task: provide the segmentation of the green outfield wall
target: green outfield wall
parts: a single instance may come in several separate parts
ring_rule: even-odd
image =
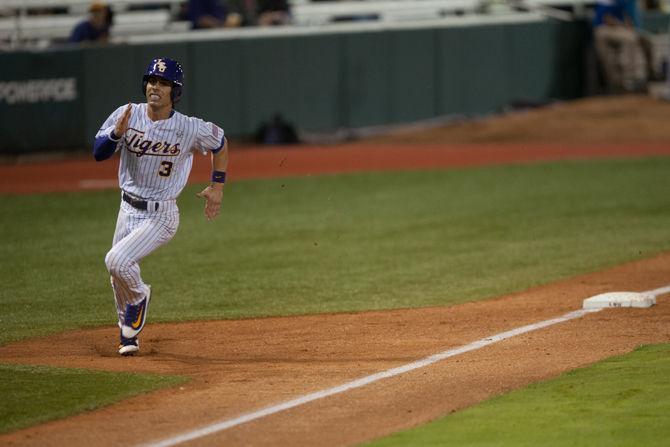
[[[0,54],[0,118],[2,133],[0,152],[7,153],[85,148],[90,145],[98,126],[119,104],[142,101],[141,77],[148,61],[155,56],[170,56],[181,61],[186,73],[185,94],[177,109],[219,123],[231,137],[252,134],[261,122],[278,112],[303,130],[319,132],[413,121],[453,114],[470,116],[495,111],[515,100],[567,99],[582,96],[585,50],[590,36],[587,23],[546,20],[526,23],[456,26],[413,29],[374,29],[341,33],[317,33],[155,44],[120,45]]]

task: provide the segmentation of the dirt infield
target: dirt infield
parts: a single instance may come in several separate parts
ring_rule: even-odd
[[[118,371],[157,372],[188,375],[193,380],[185,386],[138,397],[100,410],[1,436],[0,444],[34,446],[91,445],[110,446],[159,440],[406,363],[504,331],[558,316],[579,308],[584,298],[610,290],[649,290],[670,283],[670,253],[659,257],[545,286],[495,300],[443,308],[180,324],[149,324],[142,335],[143,355],[133,358],[119,358],[115,351],[117,330],[112,327],[66,333],[0,347],[1,362],[54,365]],[[628,352],[643,343],[670,342],[670,299],[659,298],[659,304],[651,309],[617,309],[605,311],[515,338],[416,371],[241,425],[188,445],[314,445],[325,446],[350,445],[422,423],[490,397],[617,354]],[[129,417],[141,423],[128,424]]]
[[[143,333],[141,356],[120,359],[115,351],[118,329],[111,326],[71,332],[0,346],[0,362],[51,365],[118,371],[158,372],[190,376],[193,380],[182,387],[154,392],[95,411],[0,436],[0,445],[100,445],[139,444],[160,440],[400,365],[498,333],[565,314],[580,308],[583,299],[602,292],[621,290],[647,291],[670,284],[670,253],[649,259],[562,281],[493,300],[441,308],[175,324],[149,324]],[[670,342],[670,297],[661,297],[652,309],[610,309],[523,335],[421,369],[246,423],[192,442],[187,445],[351,445],[417,425],[513,389],[634,349],[644,343]],[[657,134],[630,139],[617,138],[617,133],[632,132],[620,124],[669,106],[639,97],[627,97],[614,102],[611,98],[575,103],[464,126],[484,126],[487,130],[468,130],[473,138],[487,132],[499,139],[511,120],[526,120],[526,133],[517,128],[515,139],[508,137],[504,146],[490,141],[452,141],[463,137],[461,125],[413,135],[397,135],[339,147],[280,149],[248,149],[231,154],[232,179],[391,169],[415,169],[577,158],[670,155],[670,137],[652,125]],[[0,167],[3,192],[22,193],[102,187],[116,176],[116,165],[80,160]],[[565,141],[542,134],[541,117],[556,114],[556,108],[576,122],[592,122],[592,136],[563,129]],[[206,179],[208,167],[202,156],[191,178],[197,182]],[[544,129],[551,135],[561,135],[552,124]],[[607,135],[608,139],[596,139],[595,133]],[[61,173],[46,181],[50,172]],[[142,423],[128,424],[129,417]],[[656,124],[666,132],[665,122]]]

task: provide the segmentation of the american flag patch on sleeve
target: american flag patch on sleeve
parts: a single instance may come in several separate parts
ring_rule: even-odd
[[[211,123],[212,130],[212,134],[216,139],[220,138],[220,133],[222,133],[222,129],[221,129],[213,123]]]

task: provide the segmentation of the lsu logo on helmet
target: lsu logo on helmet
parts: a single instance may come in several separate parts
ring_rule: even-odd
[[[157,59],[154,65],[154,69],[162,73],[164,73],[167,68],[167,66],[165,62],[161,59]]]

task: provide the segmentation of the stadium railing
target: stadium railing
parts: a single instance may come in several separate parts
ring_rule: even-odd
[[[416,21],[465,16],[471,14],[497,14],[513,12],[538,12],[543,15],[569,21],[574,15],[582,15],[586,6],[593,4],[594,0],[364,0],[353,0],[313,2],[305,0],[290,0],[293,26],[323,26],[341,22],[374,21],[383,23]],[[91,0],[3,0],[0,4],[0,48],[10,49],[31,47],[41,48],[66,40],[75,25],[86,17]],[[120,41],[125,37],[162,34],[187,33],[190,24],[180,16],[186,0],[106,0],[115,13],[111,35],[113,41]],[[56,8],[66,12],[59,14],[35,14],[36,11]],[[139,9],[147,6],[151,9]]]

